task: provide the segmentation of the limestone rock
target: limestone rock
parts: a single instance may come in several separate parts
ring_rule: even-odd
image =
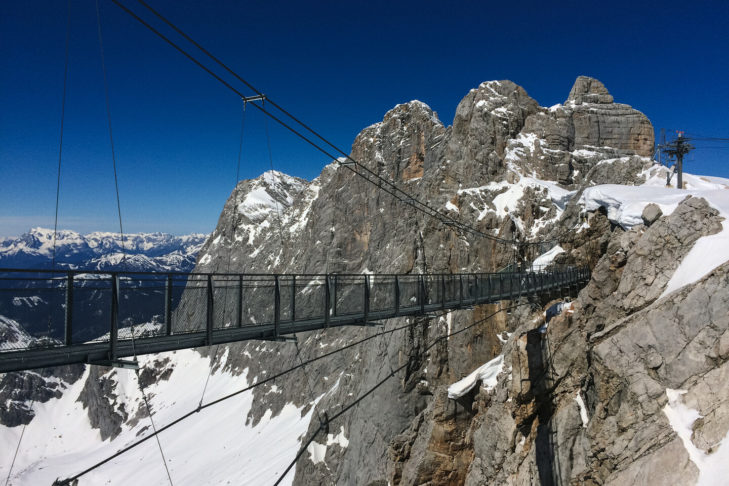
[[[658,205],[654,203],[649,203],[644,209],[641,216],[643,221],[646,226],[650,226],[662,216],[662,211]]]
[[[576,80],[569,94],[567,102],[572,102],[576,104],[589,103],[609,104],[613,102],[613,97],[609,93],[603,83],[596,79],[585,76],[579,76]]]

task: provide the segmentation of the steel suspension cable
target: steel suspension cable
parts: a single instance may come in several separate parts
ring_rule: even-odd
[[[247,102],[243,101],[241,119],[241,125],[237,161],[236,175],[234,187],[234,200],[233,215],[231,233],[231,249],[228,253],[226,273],[230,273],[230,268],[232,252],[232,247],[235,241],[237,228],[239,196],[238,184],[240,179],[240,170],[242,155],[245,125],[246,103]],[[198,408],[202,407],[203,401],[220,345],[216,344],[215,352],[211,360],[209,369],[199,403]],[[228,290],[226,286],[223,310],[223,319],[225,319],[228,297]]]
[[[381,386],[399,372],[409,366],[409,362],[408,362],[393,370],[385,377],[352,402],[342,408],[337,412],[328,418],[326,426],[349,411],[374,392]],[[499,313],[504,311],[508,311],[522,306],[531,305],[531,303],[522,303],[503,308],[457,331],[445,334],[434,339],[429,345],[424,348],[423,353],[428,351],[441,341],[448,338],[466,331],[488,320]],[[321,428],[321,425],[301,447],[295,458],[287,467],[274,484],[276,486],[282,481],[290,470],[294,467],[296,463],[316,437]]]
[[[65,45],[65,57],[62,95],[61,116],[58,156],[57,177],[55,209],[53,240],[52,261],[52,269],[55,269],[56,257],[56,244],[58,221],[60,193],[61,173],[62,156],[66,100],[68,69],[69,63],[70,39],[71,1],[69,0],[68,5]]]
[[[251,84],[201,45],[193,39],[173,23],[143,0],[136,0],[143,6],[208,57],[258,95],[261,96],[282,113],[289,118],[347,159],[381,180],[395,189],[407,194],[390,181],[380,176],[355,160],[347,153],[332,143],[318,132],[295,116]],[[437,210],[423,203],[430,210],[438,212]],[[441,213],[442,216],[454,221],[451,217]],[[327,154],[331,159],[337,159],[337,157]],[[267,114],[266,110],[262,110]]]
[[[421,201],[401,189],[391,181],[381,176],[355,160],[304,123],[274,102],[265,96],[270,103],[288,117],[341,154],[352,164],[343,165],[357,175],[374,184],[392,195],[398,193],[397,199],[426,214],[437,219],[442,223],[493,241],[502,244],[514,244],[515,240],[504,239],[481,231],[453,218]],[[118,0],[110,0],[115,4],[209,74],[243,99],[247,99],[242,93],[207,67],[200,61],[133,12]],[[262,97],[264,95],[187,35],[146,3],[138,0],[143,5],[209,57]],[[276,116],[264,107],[251,101],[255,107],[324,154],[335,161],[337,157],[302,133]],[[524,245],[534,245],[542,242],[525,242]],[[360,170],[366,172],[378,182],[363,174]],[[389,186],[390,190],[384,190],[383,185]],[[354,170],[351,165],[355,166],[359,170]]]
[[[294,333],[293,336],[296,353],[293,361],[298,360],[302,367],[302,371],[304,375],[305,382],[311,396],[314,397],[314,391],[306,368],[301,356],[297,333]],[[268,119],[264,117],[264,131],[265,135],[271,175],[275,182],[277,178],[277,174],[274,168],[270,135],[268,123]],[[278,201],[274,197],[274,203],[276,211],[281,249],[283,253],[285,245],[285,240],[282,221],[282,215]],[[320,423],[322,419],[319,411],[317,413]],[[318,332],[315,333],[318,343]],[[296,292],[296,288],[292,288],[292,292]],[[265,105],[265,98],[261,103]]]
[[[64,69],[62,95],[60,130],[59,139],[58,160],[56,194],[53,239],[52,260],[51,270],[55,270],[56,266],[56,246],[59,206],[62,155],[65,115],[67,84],[69,60],[70,42],[71,0],[67,1],[67,13],[65,39]],[[21,431],[9,469],[5,482],[5,486],[8,485],[19,452],[26,428],[28,424],[23,424]],[[51,327],[52,321],[53,305],[51,305],[49,310],[48,327],[48,338],[51,339]],[[32,399],[29,406],[29,411],[32,413],[35,400]],[[53,302],[53,293],[51,299]]]
[[[152,433],[121,449],[101,461],[96,463],[79,473],[69,478],[59,481],[59,484],[65,485],[69,485],[74,481],[112,460],[135,448],[150,439],[158,435],[199,412],[204,409],[208,408],[223,402],[268,383],[304,367],[304,366],[347,350],[383,335],[393,333],[412,326],[409,324],[381,332],[373,334],[364,338],[331,351],[307,360],[298,365],[293,366],[244,388],[230,393],[188,412],[162,427],[156,429]]]
[[[126,263],[126,252],[121,210],[117,168],[113,135],[108,80],[104,52],[101,18],[99,0],[95,0],[98,37],[103,78],[106,110],[111,151],[118,217],[121,240],[122,258],[120,263],[123,267]],[[145,389],[140,379],[138,366],[135,370],[137,381],[150,421],[153,431],[156,431],[156,426],[154,420],[153,415]],[[166,474],[171,486],[173,486],[173,482],[171,476],[159,437],[155,434],[156,440]],[[131,339],[134,361],[138,363],[135,345],[135,327],[133,323],[131,325]],[[113,285],[119,285],[119,281],[115,279]]]

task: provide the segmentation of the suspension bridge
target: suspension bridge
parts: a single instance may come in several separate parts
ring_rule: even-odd
[[[88,364],[137,368],[136,356],[252,340],[294,341],[296,333],[346,326],[370,326],[396,317],[426,317],[439,313],[500,302],[541,299],[576,293],[590,280],[589,268],[551,265],[539,272],[528,266],[513,266],[499,273],[437,274],[314,274],[161,273],[113,271],[60,270],[56,267],[55,242],[58,220],[71,6],[69,1],[58,167],[52,265],[50,269],[0,269],[0,315],[22,323],[20,328],[8,327],[0,337],[0,373],[74,364]],[[252,106],[345,169],[419,214],[432,219],[460,236],[484,240],[507,247],[508,251],[552,247],[557,241],[521,241],[495,236],[490,230],[474,226],[418,198],[395,182],[350,156],[249,83],[143,0],[136,0],[153,17],[147,20],[120,0],[110,1],[233,93],[245,106]],[[298,369],[306,373],[306,365],[374,338],[407,328],[403,326],[383,331],[296,365],[230,394],[203,404],[157,429],[142,383],[137,379],[153,431],[71,477],[59,481],[55,484],[72,484],[82,476],[150,439],[155,437],[170,485],[174,483],[158,435],[202,410]],[[402,364],[371,388],[338,410],[319,418],[321,427],[305,440],[293,461],[277,479],[279,484],[317,435],[407,366]],[[120,234],[125,245],[106,68],[104,60],[100,8],[97,0],[96,12]],[[425,349],[430,349],[441,340],[482,323],[495,314],[523,304],[501,305],[494,313],[459,330],[435,338]],[[175,34],[196,48],[196,55],[171,38]],[[24,436],[21,432],[7,478],[9,479]],[[28,315],[14,316],[24,308],[40,306]],[[239,179],[241,157],[239,148],[236,185]],[[155,28],[154,19],[163,23]]]
[[[381,320],[406,316],[424,316],[436,311],[454,310],[519,298],[574,293],[589,280],[589,269],[573,267],[557,268],[545,271],[462,274],[342,275],[283,275],[144,273],[69,271],[0,270],[0,291],[9,309],[8,300],[37,299],[56,303],[50,309],[49,329],[44,338],[0,343],[0,372],[82,363],[125,366],[125,357],[248,340],[284,340],[291,334],[334,327],[371,325]]]

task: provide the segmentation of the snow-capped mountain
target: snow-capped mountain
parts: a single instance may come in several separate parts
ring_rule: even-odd
[[[57,268],[106,270],[151,271],[165,271],[188,272],[194,267],[197,254],[208,235],[196,234],[177,236],[161,233],[147,233],[125,234],[123,242],[120,233],[95,232],[85,235],[69,230],[62,230],[57,232],[55,243],[56,264]],[[27,268],[50,269],[54,252],[53,229],[34,228],[19,237],[0,240],[0,268]]]
[[[0,474],[19,484],[45,484],[80,472],[150,432],[150,422],[139,387],[144,385],[158,429],[185,415],[186,419],[152,439],[82,476],[79,484],[169,484],[160,452],[175,484],[274,484],[292,460],[299,458],[281,484],[693,484],[725,479],[729,462],[729,285],[729,181],[685,174],[686,192],[665,187],[665,169],[652,163],[653,129],[644,114],[617,102],[596,79],[578,77],[565,103],[544,108],[512,81],[487,81],[465,95],[450,126],[443,125],[428,105],[415,101],[395,106],[380,122],[363,129],[353,144],[352,157],[408,192],[486,233],[507,238],[558,240],[559,245],[538,250],[538,263],[589,264],[593,277],[566,312],[538,330],[552,298],[519,301],[520,307],[507,314],[498,303],[426,317],[390,319],[380,327],[353,327],[298,334],[297,343],[252,341],[141,357],[138,379],[130,370],[83,366],[6,374],[0,384]],[[275,172],[239,184],[225,204],[216,229],[200,252],[196,270],[271,273],[445,273],[494,271],[515,259],[514,249],[471,235],[461,235],[410,209],[333,161],[310,183]],[[5,320],[9,340],[27,340],[18,323]],[[322,422],[362,398],[323,430]],[[318,359],[286,375],[277,374],[314,357]],[[220,308],[221,322],[238,310]],[[261,385],[225,400],[221,398],[255,384]],[[255,298],[245,303],[246,312],[261,303]],[[17,460],[9,473],[12,454],[20,442]],[[388,381],[394,367],[405,367]],[[180,300],[195,303],[192,293]],[[215,400],[214,408],[197,408]]]
[[[177,236],[160,233],[124,235],[124,242],[119,234],[98,232],[82,235],[74,231],[62,230],[56,234],[56,269],[75,269],[109,271],[114,270],[132,272],[190,272],[194,267],[198,253],[206,239],[206,235],[196,234]],[[64,310],[46,292],[29,290],[21,291],[15,298],[10,292],[0,293],[0,315],[18,322],[30,334],[59,338],[61,330],[60,325],[52,326],[46,322],[62,323]],[[53,230],[41,228],[35,228],[17,238],[8,238],[0,243],[0,268],[51,269],[53,254]],[[88,333],[78,338],[92,339],[106,330],[105,320],[81,313],[76,317],[87,324],[84,328]],[[90,307],[103,307],[104,294],[92,292],[82,292],[76,297],[78,309]],[[146,300],[139,298],[133,305],[135,314],[151,320],[159,309]],[[25,281],[5,280],[5,287],[24,287]],[[180,297],[176,292],[173,299]],[[76,283],[82,286],[83,282]]]

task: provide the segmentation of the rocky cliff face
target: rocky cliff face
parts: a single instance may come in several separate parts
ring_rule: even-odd
[[[637,180],[653,145],[652,128],[644,115],[624,105],[615,105],[599,81],[579,78],[565,106],[542,108],[520,86],[508,81],[485,82],[460,101],[452,127],[445,127],[428,106],[416,101],[394,107],[381,122],[362,130],[352,146],[352,157],[437,208],[448,211],[482,231],[504,237],[530,237],[555,231],[573,192],[586,184],[606,182],[622,172],[624,183]],[[344,352],[276,384],[288,392],[273,395],[267,387],[258,389],[248,418],[254,423],[268,410],[279,411],[289,401],[301,406],[317,395],[316,415],[337,410],[386,376],[392,368],[408,363],[407,372],[382,387],[330,427],[331,437],[324,435],[316,440],[324,455],[305,454],[297,465],[295,483],[384,484],[462,483],[476,475],[468,472],[480,459],[473,434],[482,434],[444,393],[446,386],[502,352],[507,330],[513,332],[519,320],[533,318],[526,309],[507,317],[503,313],[426,351],[425,347],[435,339],[494,313],[494,305],[423,320],[396,319],[383,324],[386,330],[406,326],[388,338]],[[214,235],[219,244],[202,249],[198,269],[223,271],[222,263],[232,250],[231,271],[301,272],[449,272],[492,271],[510,262],[514,251],[486,240],[457,234],[401,204],[334,161],[279,214],[271,214],[275,226],[280,217],[281,231],[262,232],[251,248],[233,242],[251,240],[248,228],[229,223],[239,217],[227,204]],[[297,361],[294,346],[272,342],[264,347],[251,343],[232,346],[223,369],[247,369],[256,376],[268,369],[271,357],[286,364]],[[302,359],[315,356],[318,351],[357,340],[373,332],[368,329],[347,329],[299,336]],[[332,440],[340,432],[348,439],[347,448]],[[229,204],[246,193],[241,185],[232,195]],[[307,433],[314,434],[320,423],[314,419]]]
[[[297,342],[249,342],[200,351],[209,360],[213,377],[239,376],[250,384],[313,357],[383,331],[392,331],[254,389],[244,419],[247,427],[255,427],[294,408],[308,421],[302,439],[317,435],[291,472],[294,484],[620,484],[659,481],[667,475],[693,481],[702,473],[691,457],[704,464],[729,427],[725,404],[727,341],[726,267],[668,297],[660,297],[672,273],[699,236],[716,233],[721,218],[706,202],[694,197],[682,203],[672,214],[627,230],[610,221],[603,210],[585,214],[576,197],[590,184],[642,184],[653,145],[653,130],[646,116],[626,105],[617,104],[599,80],[579,77],[564,104],[545,109],[511,81],[485,81],[460,101],[452,126],[445,127],[428,105],[415,101],[396,106],[378,123],[364,129],[353,142],[352,157],[422,200],[487,233],[507,238],[531,239],[546,236],[558,239],[562,251],[555,261],[591,264],[594,278],[574,302],[574,310],[552,319],[545,333],[535,332],[551,299],[517,302],[508,314],[495,304],[419,319],[392,319],[379,327],[343,328],[298,335]],[[460,235],[402,204],[334,161],[311,183],[272,171],[236,187],[224,207],[217,227],[198,256],[196,271],[283,273],[405,273],[494,271],[515,260],[515,249],[470,235]],[[121,408],[115,370],[87,377],[79,400],[102,437],[114,437],[142,416],[138,401]],[[501,368],[492,385],[476,386],[456,400],[448,397],[448,387],[495,358]],[[675,433],[678,410],[695,409],[704,419],[694,430],[693,450]],[[147,365],[145,383],[174,379],[181,372],[159,359]],[[405,368],[320,432],[321,423],[405,364]],[[551,248],[519,249],[518,259],[531,259]]]

